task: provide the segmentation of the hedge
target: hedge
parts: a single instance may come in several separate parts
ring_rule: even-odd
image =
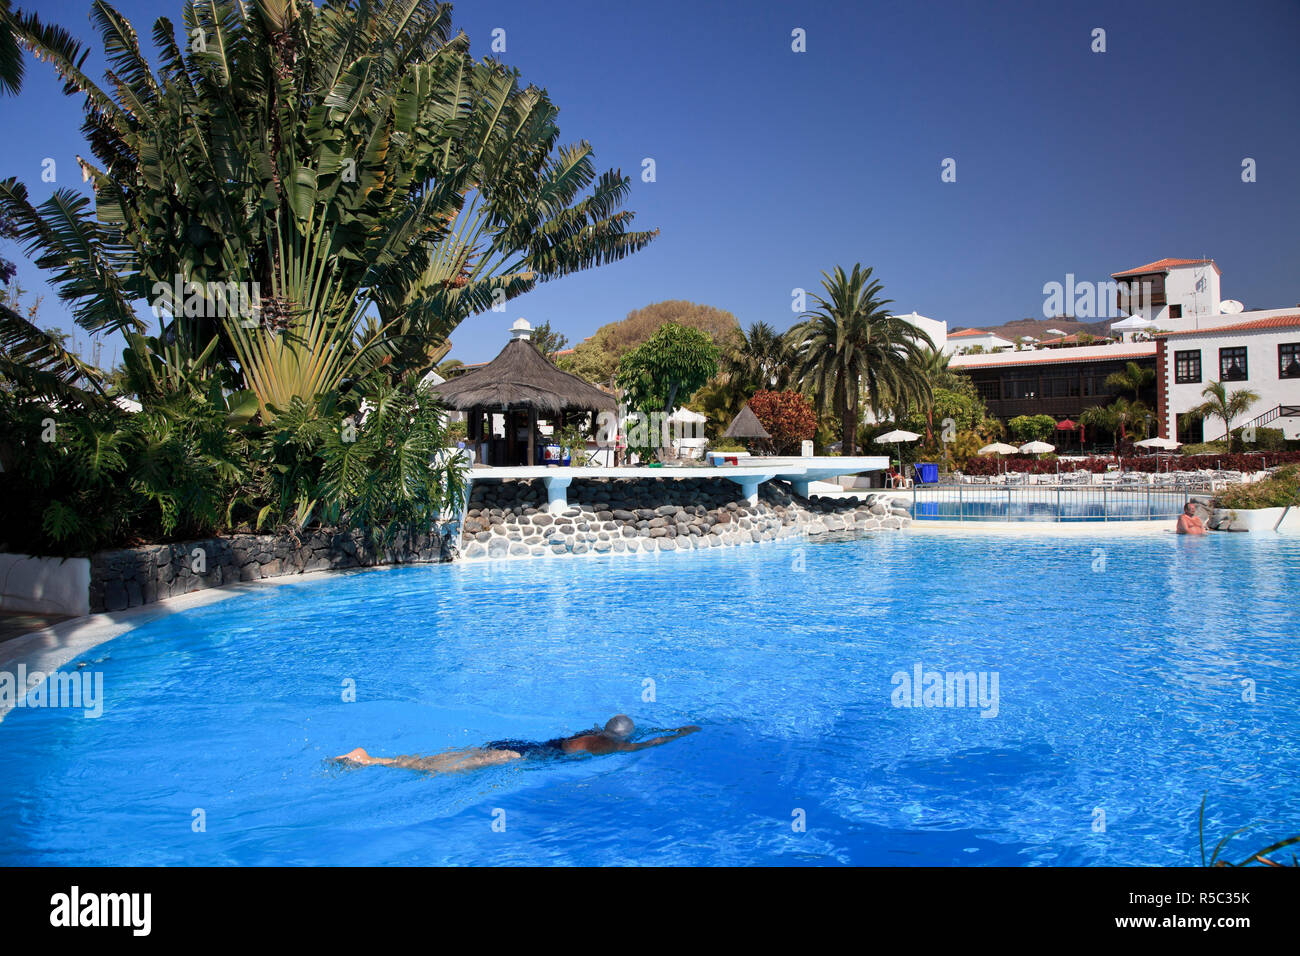
[[[1093,457],[1067,462],[1040,459],[1017,457],[1000,458],[991,456],[970,458],[965,469],[965,475],[992,475],[1002,471],[1013,471],[1032,474],[1053,474],[1081,470],[1101,474],[1118,464],[1124,471],[1153,472],[1157,471],[1157,459],[1153,456],[1127,457]],[[1282,464],[1300,462],[1300,451],[1279,452],[1166,456],[1159,457],[1159,470],[1194,471],[1205,469],[1218,469],[1252,472]]]

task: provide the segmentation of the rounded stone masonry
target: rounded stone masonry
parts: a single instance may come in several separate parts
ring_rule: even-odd
[[[783,482],[771,481],[759,486],[758,504],[749,504],[740,485],[724,478],[696,478],[596,479],[575,479],[568,490],[569,507],[557,516],[543,511],[548,495],[540,480],[474,481],[462,525],[458,556],[462,559],[504,558],[708,549],[830,533],[860,533],[908,527],[911,514],[886,494],[869,494],[862,498],[798,496]],[[521,529],[542,540],[522,539],[529,547],[515,548]]]
[[[432,533],[413,536],[399,530],[382,548],[377,548],[366,533],[359,531],[316,530],[281,536],[238,534],[234,536],[99,552],[90,558],[89,606],[92,613],[122,610],[191,592],[236,583],[325,570],[411,563],[434,563],[452,560],[453,552],[447,536],[436,527]]]

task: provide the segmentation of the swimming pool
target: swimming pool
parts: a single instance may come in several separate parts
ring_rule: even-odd
[[[1064,522],[1168,520],[1172,525],[1191,497],[1186,490],[1151,488],[1138,489],[1097,486],[1024,486],[1002,487],[957,484],[917,486],[914,490],[912,514],[915,520],[966,521],[1041,521]]]
[[[1188,864],[1196,862],[1196,806],[1208,790],[1207,837],[1263,820],[1279,821],[1244,838],[1243,851],[1300,832],[1300,673],[1296,670],[1300,541],[1251,535],[999,538],[954,531],[941,537],[901,533],[822,543],[792,542],[708,552],[415,567],[342,575],[257,592],[156,620],[87,653],[86,670],[103,672],[107,702],[98,720],[70,710],[14,710],[0,725],[0,864]],[[559,762],[526,762],[441,778],[385,768],[333,770],[324,759],[362,745],[375,755],[428,752],[508,737],[541,740],[585,728],[623,710],[643,728],[699,724],[702,732],[641,753]],[[894,707],[918,663],[926,671],[998,675],[996,707]],[[1256,703],[1244,703],[1242,680],[1254,681]],[[341,699],[354,680],[356,702]]]

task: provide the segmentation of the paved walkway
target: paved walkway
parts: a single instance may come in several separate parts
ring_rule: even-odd
[[[12,612],[0,612],[0,643],[32,632],[53,626],[67,620],[72,619],[67,615],[46,615]]]

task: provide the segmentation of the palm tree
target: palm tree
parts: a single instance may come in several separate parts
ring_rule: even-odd
[[[1134,362],[1127,362],[1125,370],[1112,373],[1105,379],[1105,386],[1133,391],[1135,401],[1139,400],[1142,389],[1150,387],[1155,382],[1155,371],[1151,369],[1144,369]]]
[[[953,377],[953,373],[949,366],[950,354],[936,348],[926,348],[921,350],[916,359],[916,366],[918,373],[925,377],[932,393],[934,388],[945,387]],[[933,442],[933,427],[934,405],[932,400],[925,405],[926,423],[926,443]]]
[[[735,391],[745,393],[746,398],[755,391],[768,389],[779,390],[788,387],[794,361],[794,356],[785,338],[766,322],[759,321],[750,325],[747,332],[741,330],[736,346],[724,354],[721,364],[728,383]]]
[[[1232,452],[1232,433],[1231,422],[1237,417],[1245,413],[1260,397],[1258,393],[1247,389],[1238,390],[1228,393],[1222,381],[1211,381],[1204,388],[1202,394],[1206,401],[1192,410],[1192,414],[1205,418],[1216,418],[1223,421],[1225,429],[1225,439],[1228,452]]]
[[[923,347],[935,348],[925,331],[889,314],[885,307],[893,300],[881,299],[882,284],[872,279],[872,269],[856,264],[849,275],[838,265],[831,276],[823,272],[824,296],[812,295],[819,308],[802,315],[803,321],[788,333],[788,339],[797,355],[795,376],[814,395],[819,412],[828,404],[841,419],[844,454],[855,454],[862,396],[876,415],[886,404],[899,408],[911,401],[927,404],[931,388],[916,366]]]
[[[64,188],[37,206],[14,178],[0,182],[0,204],[41,266],[51,271],[78,324],[92,332],[146,333],[138,305],[162,306],[160,340],[190,342],[199,353],[215,340],[214,362],[256,396],[263,421],[348,379],[376,371],[391,381],[428,370],[446,354],[446,339],[465,317],[505,302],[549,280],[622,258],[644,247],[656,233],[631,231],[632,213],[621,209],[631,182],[616,171],[597,173],[589,144],[558,145],[557,109],[542,90],[521,87],[518,74],[495,61],[471,59],[468,38],[451,30],[449,5],[426,0],[317,5],[284,0],[188,0],[183,7],[185,43],[165,17],[153,24],[156,71],[141,52],[132,25],[106,1],[94,0],[90,13],[100,32],[113,83],[103,90],[81,71],[81,57],[29,17],[6,21],[17,40],[38,50],[72,92],[83,94],[92,158],[80,160],[95,201]],[[252,314],[226,315],[212,286],[250,291]],[[187,302],[173,302],[178,276]]]
[[[1151,410],[1142,402],[1135,400],[1131,402],[1126,398],[1121,396],[1116,399],[1109,408],[1114,422],[1118,429],[1121,442],[1126,442],[1130,431],[1139,436],[1144,438],[1152,416]]]
[[[1114,412],[1111,408],[1103,406],[1093,406],[1084,410],[1079,417],[1080,423],[1094,434],[1094,445],[1096,432],[1100,431],[1110,433],[1117,445],[1120,428]]]

